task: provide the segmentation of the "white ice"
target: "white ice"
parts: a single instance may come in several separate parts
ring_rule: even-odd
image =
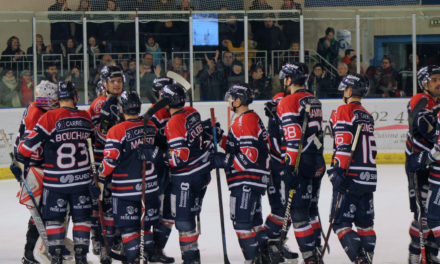
[[[378,170],[378,188],[375,194],[375,230],[377,234],[377,243],[374,260],[375,264],[398,263],[407,263],[409,238],[408,230],[411,219],[407,191],[407,182],[403,165],[379,165]],[[13,180],[0,181],[0,199],[1,203],[0,228],[0,264],[13,264],[20,263],[25,242],[25,236],[29,214],[26,208],[17,202],[16,195],[19,185]],[[201,216],[201,227],[202,233],[199,239],[199,245],[202,263],[223,263],[222,254],[222,247],[216,183],[215,174],[212,170],[212,180],[204,201]],[[243,257],[229,217],[229,193],[226,187],[224,173],[221,177],[223,192],[223,200],[225,215],[227,250],[231,263],[243,263]],[[328,217],[330,208],[331,192],[331,184],[325,175],[322,185],[319,207],[324,229],[328,228]],[[326,255],[325,264],[339,264],[350,263],[334,233],[332,233],[330,240],[330,255]],[[165,250],[167,254],[176,258],[176,263],[180,263],[180,253],[176,231],[174,228],[172,234]],[[292,230],[288,235],[288,244],[291,249],[298,250]],[[263,207],[264,217],[270,212],[266,195],[263,199]],[[98,259],[90,253],[88,258],[95,263],[99,263]]]

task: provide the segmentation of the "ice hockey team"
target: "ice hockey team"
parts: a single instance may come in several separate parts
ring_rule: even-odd
[[[244,263],[297,263],[301,257],[306,264],[324,264],[329,234],[321,225],[318,204],[321,182],[326,170],[323,154],[323,115],[321,101],[307,90],[308,69],[304,63],[285,63],[280,72],[280,81],[284,89],[265,104],[264,110],[268,120],[267,127],[252,107],[255,92],[245,83],[232,83],[225,96],[234,118],[225,136],[218,123],[201,119],[201,114],[192,106],[186,106],[187,93],[185,85],[178,80],[166,77],[154,79],[153,92],[158,100],[150,109],[156,108],[151,115],[141,115],[141,98],[135,91],[124,91],[124,75],[118,66],[104,66],[96,91],[97,97],[86,112],[77,108],[78,93],[73,83],[42,81],[35,89],[35,101],[25,110],[14,147],[14,161],[9,168],[21,184],[27,184],[34,175],[32,168],[42,169],[42,196],[35,206],[37,211],[29,221],[22,264],[38,264],[34,251],[39,235],[43,238],[47,258],[52,264],[67,263],[86,264],[90,244],[94,255],[99,255],[100,263],[109,264],[114,259],[127,263],[174,263],[175,259],[164,254],[164,250],[173,227],[177,230],[183,264],[202,263],[198,243],[203,200],[211,180],[211,170],[223,168],[229,192],[230,218],[243,254]],[[340,82],[339,89],[343,103],[332,112],[329,120],[334,141],[331,165],[327,173],[333,189],[329,223],[323,223],[336,235],[350,262],[358,264],[372,264],[377,235],[374,230],[374,194],[377,182],[376,157],[377,152],[374,134],[374,119],[361,102],[369,90],[369,81],[360,74],[349,74]],[[413,96],[408,105],[409,131],[406,146],[406,169],[409,186],[410,208],[414,215],[410,227],[409,263],[440,263],[437,257],[440,239],[440,121],[438,100],[440,96],[440,66],[429,66],[421,69],[417,76],[421,92]],[[292,252],[286,245],[287,235],[291,226],[300,252]],[[262,210],[262,197],[268,195],[270,214],[264,217]],[[68,247],[66,235],[69,231],[69,220],[72,224],[73,247]],[[224,251],[224,260],[219,258],[218,263],[229,263]],[[217,152],[217,143],[224,150]],[[36,225],[41,220],[44,227]]]

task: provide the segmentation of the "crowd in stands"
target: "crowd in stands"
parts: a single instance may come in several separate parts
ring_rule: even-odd
[[[277,65],[271,73],[266,72],[269,68],[263,64],[271,64],[271,50],[285,50],[291,61],[299,61],[299,23],[294,20],[277,20],[287,14],[257,13],[250,17],[251,35],[248,47],[249,68],[245,69],[244,52],[244,25],[233,13],[229,14],[221,13],[219,17],[219,46],[197,58],[201,62],[199,67],[195,69],[194,76],[200,91],[200,100],[222,100],[228,87],[231,83],[245,80],[245,71],[249,72],[249,85],[255,89],[257,99],[269,99],[282,88],[277,78],[273,78],[281,65]],[[118,64],[124,71],[126,82],[125,89],[136,89],[136,79],[135,38],[134,23],[117,23],[118,16],[111,15],[111,11],[194,10],[203,7],[204,1],[182,0],[177,3],[172,0],[107,0],[105,5],[103,1],[91,0],[81,0],[77,8],[68,7],[67,0],[58,0],[47,9],[51,11],[108,11],[102,14],[90,15],[89,19],[105,21],[100,23],[87,22],[87,50],[89,65],[89,99],[94,97],[93,88],[99,80],[100,69],[105,65]],[[150,99],[152,83],[155,77],[163,76],[167,70],[174,70],[190,81],[189,67],[187,58],[177,52],[188,52],[189,24],[183,20],[177,20],[170,15],[170,21],[147,22],[140,24],[140,50],[141,54],[139,72],[142,96]],[[60,14],[51,14],[48,19],[57,21],[50,23],[50,41],[45,42],[41,34],[36,35],[36,51],[39,76],[38,81],[45,79],[53,81],[70,80],[75,84],[84,100],[83,45],[82,24],[60,21]],[[13,107],[27,105],[33,98],[32,60],[34,47],[22,50],[18,36],[13,36],[8,39],[0,60],[1,73],[0,78],[0,106]],[[316,51],[323,61],[310,66],[310,76],[307,87],[320,98],[332,98],[339,97],[337,90],[340,81],[348,72],[356,72],[357,60],[356,52],[352,49],[345,49],[345,56],[340,56],[339,44],[335,37],[335,30],[330,27],[325,30],[325,36],[318,40]],[[391,59],[385,56],[380,67],[369,66],[366,71],[361,67],[361,72],[369,77],[371,84],[370,97],[396,97],[412,95],[412,75],[403,75],[393,68]],[[242,9],[237,1],[223,0],[217,1],[219,10]],[[270,10],[274,9],[264,0],[254,0],[249,10]],[[296,9],[301,11],[301,5],[292,0],[284,0],[280,9]],[[262,51],[266,51],[265,60],[256,60]],[[134,19],[133,15],[118,15],[124,19]],[[402,71],[407,72],[413,69],[409,66]]]

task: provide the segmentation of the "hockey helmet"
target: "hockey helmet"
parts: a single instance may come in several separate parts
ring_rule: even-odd
[[[77,96],[77,91],[73,82],[67,81],[69,82],[59,82],[58,85],[58,97],[60,100],[65,99],[72,99],[74,100]]]
[[[440,67],[436,65],[430,65],[422,68],[418,71],[417,76],[418,83],[420,88],[423,90],[425,89],[424,87],[426,86],[429,81],[431,76],[435,74],[440,74]]]
[[[165,86],[162,91],[162,98],[168,98],[169,100],[169,106],[172,108],[180,108],[184,106],[185,105],[186,97],[186,93],[185,88],[181,85],[177,83],[173,83],[171,84],[165,85]]]
[[[134,91],[126,92],[128,91],[123,91],[120,97],[120,101],[122,108],[124,114],[133,115],[138,115],[140,112],[142,103],[138,94]]]
[[[115,66],[111,65],[112,66],[104,66],[101,71],[100,78],[101,76],[101,80],[106,82],[113,78],[117,77],[121,77],[124,83],[125,81],[125,75],[124,75],[122,70],[119,66]]]
[[[162,77],[160,78],[155,78],[153,82],[152,90],[156,97],[158,97],[160,96],[160,92],[166,85],[173,84],[174,80],[168,77]]]
[[[238,83],[233,83],[229,88],[226,94],[225,98],[227,101],[230,97],[233,100],[240,98],[242,105],[248,105],[252,103],[255,95],[253,89],[249,87],[250,86],[246,83],[236,82]]]
[[[98,82],[95,89],[97,97],[98,96],[105,95],[105,88],[103,84],[102,85],[102,80],[98,81]]]
[[[58,89],[56,84],[46,80],[42,80],[36,87],[35,92],[35,98],[36,106],[39,107],[47,107],[51,108],[51,107],[55,106],[58,99],[58,93],[57,91]]]
[[[309,71],[307,65],[304,63],[286,63],[282,68],[279,74],[279,79],[282,80],[286,78],[291,77],[292,79],[292,83],[298,85],[303,85],[305,84],[307,80],[309,75],[308,76]]]
[[[352,88],[352,96],[355,96],[364,97],[368,94],[369,88],[369,83],[368,79],[364,76],[360,74],[355,73],[353,74],[349,74],[343,78],[338,88],[338,91],[344,91],[348,88]]]

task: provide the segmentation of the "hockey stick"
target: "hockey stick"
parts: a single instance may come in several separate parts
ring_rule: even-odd
[[[418,214],[417,215],[417,219],[419,226],[419,239],[421,254],[421,264],[426,264],[427,262],[426,254],[425,243],[423,235],[423,228],[422,213],[421,211],[423,206],[421,202],[420,196],[420,192],[418,184],[417,173],[410,173],[408,181],[410,185],[414,186],[414,190]],[[428,101],[427,99],[423,97],[417,103],[411,112],[409,113],[408,118],[409,131],[411,142],[411,154],[414,150],[413,133],[413,123],[414,119],[423,108],[427,105]],[[430,123],[426,119],[425,120],[429,125]]]
[[[318,210],[318,220],[321,227],[321,232],[320,232],[323,239],[325,239],[325,234],[322,227],[322,223],[321,218]],[[327,245],[327,251],[329,255],[330,253],[330,247],[331,246]]]
[[[116,253],[112,251],[108,241],[107,238],[106,232],[107,232],[106,226],[104,222],[104,216],[102,203],[103,195],[102,197],[103,191],[103,186],[102,184],[98,182],[98,175],[97,170],[95,166],[95,161],[92,144],[91,138],[87,139],[89,153],[93,175],[93,180],[97,186],[101,189],[101,194],[99,198],[97,200],[98,205],[99,221],[100,222],[103,239],[105,249],[107,256],[108,256],[117,260],[124,261],[126,261],[126,257],[122,255]]]
[[[146,185],[145,181],[146,179],[145,175],[146,169],[146,161],[142,161],[142,185],[141,189],[142,193],[141,204],[141,222],[140,224],[141,228],[140,233],[141,231],[140,238],[140,264],[144,264],[145,260],[144,252],[145,232],[145,222],[144,224],[145,218],[146,207],[145,198],[145,193]],[[140,143],[143,144],[145,143]]]
[[[334,209],[331,215],[330,222],[327,232],[325,237],[324,244],[321,256],[319,256],[319,263],[322,264],[323,262],[323,258],[325,254],[325,251],[328,245],[328,242],[334,222],[337,211],[342,198],[342,193],[338,192]],[[362,129],[362,123],[361,123],[357,125],[356,133],[354,139],[352,143],[351,150],[349,158],[347,167],[344,172],[343,175],[347,175],[356,149],[360,133]]]
[[[222,238],[223,253],[224,261],[225,264],[229,264],[230,263],[227,255],[226,238],[225,232],[223,207],[222,192],[220,177],[220,172],[219,168],[216,168],[216,174],[217,188],[219,205],[220,217],[221,226]],[[214,108],[210,108],[211,116],[211,124],[213,132],[214,150],[216,154],[218,150],[217,133],[215,121],[215,117]]]
[[[279,252],[281,252],[282,247],[288,231],[287,227],[290,216],[290,210],[293,199],[293,196],[295,192],[294,188],[290,188],[284,216],[283,221],[283,225],[280,234],[280,236],[277,247]],[[305,114],[301,129],[301,136],[298,148],[297,156],[295,161],[295,165],[293,173],[293,177],[297,177],[299,166],[300,161],[302,153],[303,145],[306,132],[308,123],[308,119],[311,106],[310,104],[307,104],[305,108]],[[277,254],[276,258],[271,263],[279,263],[281,255]]]

